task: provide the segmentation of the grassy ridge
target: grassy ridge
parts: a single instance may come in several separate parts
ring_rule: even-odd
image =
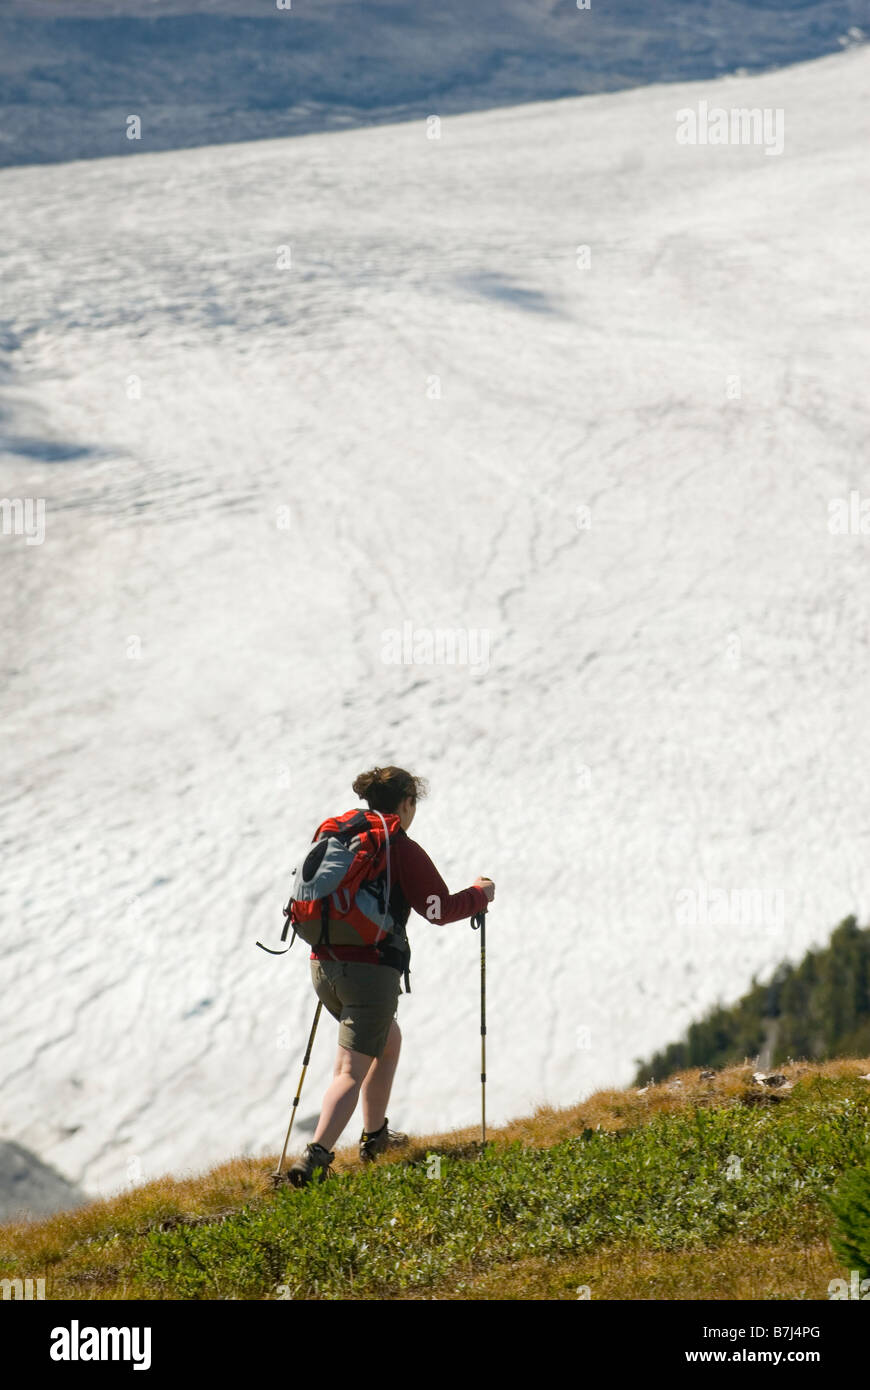
[[[646,1092],[604,1091],[568,1111],[544,1109],[495,1133],[486,1154],[477,1153],[469,1132],[416,1141],[409,1154],[362,1170],[349,1151],[339,1155],[336,1178],[302,1191],[269,1191],[267,1161],[240,1160],[185,1184],[167,1180],[49,1221],[0,1229],[0,1276],[46,1276],[48,1297],[219,1299],[299,1299],[477,1297],[576,1297],[580,1285],[594,1298],[827,1297],[827,1281],[843,1272],[829,1244],[833,1218],[829,1200],[840,1178],[865,1163],[870,1147],[870,1083],[858,1079],[870,1066],[865,1060],[788,1067],[793,1089],[777,1093],[751,1083],[751,1069],[735,1067],[703,1081],[694,1073]]]

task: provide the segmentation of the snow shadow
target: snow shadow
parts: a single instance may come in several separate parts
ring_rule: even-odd
[[[545,294],[512,281],[494,272],[481,272],[476,274],[457,277],[456,284],[468,293],[476,294],[487,299],[504,303],[527,312],[562,316],[560,311]]]

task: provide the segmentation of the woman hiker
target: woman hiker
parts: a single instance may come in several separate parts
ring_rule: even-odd
[[[317,937],[311,953],[310,968],[315,991],[326,1009],[341,1023],[333,1080],[327,1089],[314,1139],[288,1171],[289,1181],[300,1188],[314,1177],[326,1178],[335,1155],[332,1150],[349,1121],[361,1096],[364,1127],[359,1146],[360,1160],[370,1163],[389,1148],[405,1146],[408,1136],[389,1131],[386,1113],[401,1046],[401,1034],[395,1018],[402,972],[408,990],[406,924],[412,909],[431,922],[446,924],[477,915],[494,899],[495,885],[489,878],[479,877],[472,886],[452,896],[431,859],[406,833],[415,817],[417,799],[426,793],[424,781],[393,765],[363,773],[353,783],[353,791],[368,804],[369,812],[350,812],[325,826],[368,825],[364,833],[382,837],[385,868],[374,881],[363,882],[347,915],[335,916],[335,898],[323,897],[315,903],[300,904],[312,921],[316,912]],[[376,904],[373,933],[365,930],[369,920],[364,903]],[[387,945],[359,944],[367,937],[389,941]],[[311,856],[320,864],[325,857],[317,851]]]

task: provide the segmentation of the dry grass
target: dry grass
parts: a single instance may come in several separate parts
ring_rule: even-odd
[[[494,1266],[483,1273],[440,1287],[426,1297],[440,1300],[575,1301],[579,1299],[644,1301],[725,1300],[828,1300],[828,1283],[843,1273],[825,1240],[809,1246],[753,1245],[737,1240],[723,1243],[711,1251],[651,1251],[643,1247],[623,1246],[602,1249],[591,1255],[556,1259],[532,1258]]]
[[[759,1087],[752,1079],[756,1067],[748,1062],[716,1072],[712,1078],[701,1080],[698,1068],[679,1073],[665,1083],[648,1087],[643,1095],[633,1088],[600,1090],[577,1106],[559,1109],[540,1105],[531,1116],[513,1120],[498,1128],[487,1129],[487,1142],[504,1145],[519,1141],[524,1147],[548,1148],[587,1130],[615,1131],[637,1127],[660,1115],[670,1115],[705,1106],[713,1108],[738,1100],[753,1104],[760,1096],[770,1104],[777,1104],[778,1091]],[[851,1079],[870,1072],[870,1057],[862,1059],[838,1059],[827,1063],[795,1062],[776,1069],[792,1083],[809,1075],[833,1079]],[[474,1152],[480,1147],[480,1127],[414,1137],[410,1157],[420,1157],[431,1151],[459,1156],[463,1151]],[[350,1171],[360,1167],[353,1149],[338,1150],[335,1168]]]
[[[270,1158],[235,1158],[208,1172],[179,1179],[167,1176],[112,1198],[36,1221],[19,1221],[0,1226],[0,1274],[37,1270],[46,1274],[48,1297],[125,1298],[124,1270],[135,1247],[148,1230],[215,1219],[269,1199],[277,1153]],[[805,1246],[752,1246],[735,1240],[710,1251],[661,1252],[627,1246],[597,1252],[594,1258],[527,1259],[493,1269],[436,1292],[438,1298],[577,1299],[577,1286],[589,1285],[592,1298],[618,1299],[769,1298],[825,1298],[828,1281],[840,1272],[827,1242]],[[498,1147],[517,1142],[528,1148],[545,1149],[588,1130],[614,1131],[641,1126],[658,1116],[762,1098],[774,1106],[782,1097],[752,1082],[753,1064],[726,1068],[703,1080],[696,1068],[640,1093],[633,1088],[600,1090],[579,1105],[562,1109],[541,1106],[532,1114],[488,1131],[488,1140]],[[475,1128],[413,1137],[410,1149],[380,1162],[399,1162],[433,1152],[456,1157],[479,1152],[479,1129]],[[779,1069],[792,1082],[810,1077],[845,1081],[870,1072],[870,1057],[820,1063],[796,1062]],[[355,1146],[337,1151],[336,1171],[351,1173],[360,1168]]]

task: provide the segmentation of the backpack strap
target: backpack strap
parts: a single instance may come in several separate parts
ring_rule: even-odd
[[[281,936],[282,941],[286,940],[287,934],[292,921],[293,901],[292,896],[283,910],[285,920]],[[296,929],[294,924],[293,934],[288,949],[293,945],[297,934]]]
[[[401,971],[404,977],[405,992],[410,993],[408,949],[403,952],[391,945],[379,946],[379,952],[383,960]],[[389,910],[391,887],[390,835],[385,819],[379,811],[375,811],[383,827],[385,843],[386,871],[386,883],[384,900],[383,929],[384,936],[396,937],[394,933],[388,933],[386,929],[386,921]]]
[[[291,898],[283,909],[283,913],[285,920],[280,939],[286,942],[287,935],[292,919],[293,898]],[[296,938],[297,933],[294,925],[293,935],[289,945],[282,950],[275,950],[264,945],[260,941],[256,941],[256,945],[268,953],[273,954],[282,954],[287,953],[294,943]]]
[[[318,947],[324,946],[328,949],[330,945],[329,938],[329,906],[330,898],[327,896],[322,899],[321,904],[321,930],[318,942]]]
[[[409,951],[403,951],[393,946],[382,946],[377,948],[383,963],[396,969],[404,976],[405,993],[411,993],[409,978]]]

